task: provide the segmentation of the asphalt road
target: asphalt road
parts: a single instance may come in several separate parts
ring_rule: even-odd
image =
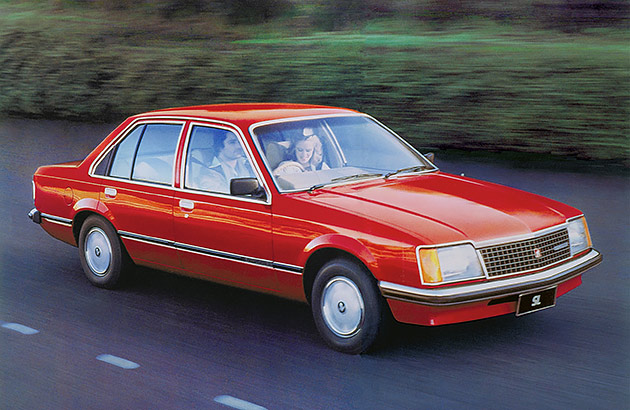
[[[507,409],[630,409],[630,348],[629,235],[630,186],[628,178],[608,173],[594,173],[588,166],[581,172],[510,167],[490,158],[482,162],[437,160],[443,170],[521,188],[572,204],[586,213],[595,247],[604,254],[604,263],[586,274],[582,286],[558,300],[557,307],[519,318],[509,316],[435,328],[396,325],[389,344],[377,352],[353,357],[330,350],[318,336],[307,305],[149,270],[139,270],[124,289],[111,291],[95,288],[83,277],[77,249],[53,239],[25,216],[32,206],[30,177],[38,165],[81,158],[114,127],[22,120],[0,121],[1,152],[0,229],[0,409],[157,409],[219,408],[316,409]]]

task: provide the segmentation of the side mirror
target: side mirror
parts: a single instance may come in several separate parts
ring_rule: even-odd
[[[230,181],[230,191],[231,195],[240,196],[249,196],[253,198],[262,199],[266,199],[266,195],[264,189],[260,185],[257,179],[253,177],[247,177],[245,178],[235,178]]]
[[[423,154],[425,158],[427,158],[430,162],[434,163],[435,159],[435,153],[431,152],[429,152],[424,154]]]

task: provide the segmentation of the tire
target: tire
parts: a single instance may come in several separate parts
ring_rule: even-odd
[[[322,338],[334,349],[348,354],[359,354],[365,352],[373,346],[379,337],[386,323],[386,314],[387,310],[384,300],[377,287],[376,282],[369,272],[362,266],[349,260],[343,259],[335,259],[325,264],[318,273],[313,284],[311,306],[315,324]]]
[[[122,245],[119,238],[111,224],[102,218],[94,215],[87,218],[81,228],[79,239],[79,247],[81,263],[85,274],[88,279],[93,285],[103,288],[112,289],[118,286],[124,276],[125,271],[129,269],[131,262]]]

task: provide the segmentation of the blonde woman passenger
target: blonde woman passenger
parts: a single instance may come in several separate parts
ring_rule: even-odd
[[[274,171],[274,175],[312,171],[311,161],[315,150],[315,141],[308,136],[302,136],[293,143],[289,151],[289,159],[280,163]]]

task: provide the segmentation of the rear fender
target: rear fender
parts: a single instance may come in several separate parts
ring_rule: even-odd
[[[107,219],[115,228],[116,224],[115,218],[107,206],[97,199],[91,198],[83,198],[75,203],[73,208],[74,212],[73,223],[73,232],[78,243],[78,236],[82,224],[89,214],[97,214]]]
[[[103,216],[110,221],[110,223],[114,224],[114,218],[111,212],[107,206],[99,200],[92,198],[85,198],[78,201],[74,204],[74,211],[75,215],[80,212],[87,211],[91,211],[99,214]]]

